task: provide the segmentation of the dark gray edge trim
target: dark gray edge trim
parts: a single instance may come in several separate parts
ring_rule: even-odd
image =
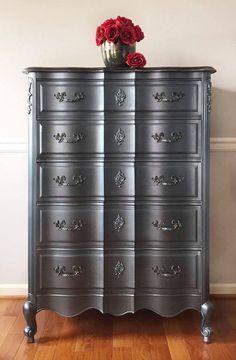
[[[208,66],[197,66],[195,67],[156,67],[132,68],[121,68],[111,69],[102,67],[98,68],[92,67],[28,67],[23,70],[23,73],[27,74],[31,72],[83,72],[81,73],[88,72],[121,72],[119,71],[126,72],[144,72],[149,71],[166,72],[174,72],[178,71],[183,72],[181,71],[188,72],[197,71],[202,72],[206,71],[211,73],[215,73],[216,69],[212,67]]]

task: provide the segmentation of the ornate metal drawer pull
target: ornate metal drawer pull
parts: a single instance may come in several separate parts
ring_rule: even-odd
[[[76,175],[72,177],[72,182],[67,182],[66,177],[66,176],[62,175],[64,176],[58,176],[55,178],[52,179],[57,183],[58,186],[76,186],[80,185],[85,182],[86,179],[87,178],[81,175]]]
[[[171,103],[180,101],[184,96],[185,95],[184,93],[180,91],[181,92],[176,92],[174,91],[169,98],[167,97],[165,92],[164,92],[153,94],[153,96],[157,102],[167,102]]]
[[[121,262],[123,261],[118,260],[118,261],[115,266],[114,268],[113,266],[114,274],[114,275],[118,277],[118,279],[125,270],[125,267],[123,263]]]
[[[114,179],[115,185],[119,188],[121,188],[125,182],[126,178],[125,174],[120,170],[119,170],[115,176]]]
[[[125,221],[123,217],[118,214],[114,221],[113,222],[114,230],[118,232],[120,232],[124,225],[125,225]]]
[[[54,93],[55,98],[60,102],[66,102],[75,103],[80,102],[85,99],[85,96],[83,92],[77,93],[76,91],[74,94],[74,98],[72,99],[67,98],[67,93],[65,92],[59,92],[55,94]]]
[[[177,221],[173,219],[172,221],[171,219],[171,225],[173,226],[167,227],[163,222],[156,220],[152,222],[152,223],[155,228],[157,228],[157,230],[168,231],[174,231],[181,228],[182,226],[181,222],[178,219]]]
[[[73,144],[77,143],[85,138],[84,134],[81,132],[77,133],[73,133],[72,138],[67,140],[67,136],[66,133],[62,132],[64,133],[58,133],[53,135],[53,136],[58,142],[59,143],[68,143]]]
[[[172,175],[169,182],[164,179],[166,178],[162,175],[160,176],[158,176],[152,177],[153,182],[158,186],[158,185],[167,186],[173,186],[177,185],[183,181],[184,179],[184,177],[182,176],[178,176]]]
[[[181,272],[182,270],[180,266],[178,265],[172,265],[169,271],[166,270],[165,267],[160,267],[156,265],[157,266],[152,267],[152,270],[158,275],[162,276],[166,278],[172,278],[178,276]]]
[[[73,220],[72,223],[73,227],[68,227],[66,226],[66,222],[67,221],[63,220],[61,222],[58,220],[55,222],[53,222],[58,230],[71,232],[72,231],[79,231],[83,229],[85,225],[85,224],[84,220],[80,219],[76,220]]]
[[[169,138],[165,138],[164,136],[165,136],[163,132],[159,133],[159,134],[157,133],[153,134],[152,137],[157,143],[161,142],[166,143],[173,143],[178,141],[182,139],[182,134],[180,131],[179,133],[175,132],[171,132]]]
[[[120,127],[114,135],[115,141],[118,146],[122,145],[122,144],[124,141],[126,136],[124,131],[123,131]]]
[[[75,266],[77,265],[73,265],[72,268],[72,272],[66,272],[66,267],[64,266],[58,266],[53,268],[53,269],[57,274],[58,276],[67,277],[73,277],[80,276],[84,271],[83,267],[81,265]]]
[[[124,90],[123,89],[119,89],[115,95],[116,104],[119,106],[122,106],[124,103],[126,98],[126,94]]]

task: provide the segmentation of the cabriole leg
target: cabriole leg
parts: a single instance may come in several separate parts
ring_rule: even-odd
[[[201,333],[203,336],[203,338],[204,342],[209,343],[211,339],[211,337],[213,330],[210,324],[213,313],[214,308],[212,302],[209,301],[205,303],[201,306],[202,323],[201,326]]]
[[[37,310],[35,306],[30,301],[26,301],[23,307],[23,312],[27,325],[24,330],[24,333],[27,338],[27,340],[29,343],[33,343],[34,341],[34,335],[35,335],[37,331],[36,316]]]

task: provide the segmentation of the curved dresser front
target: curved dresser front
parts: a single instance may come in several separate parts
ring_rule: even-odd
[[[29,295],[23,309],[27,323],[25,333],[29,342],[33,342],[37,327],[35,314],[42,309],[51,309],[65,316],[74,316],[90,308],[115,315],[120,315],[142,309],[149,309],[163,316],[170,317],[190,308],[202,311],[202,322],[201,331],[205,341],[209,341],[212,330],[209,324],[212,306],[208,299],[208,163],[211,73],[216,72],[212,67],[197,68],[155,68],[114,70],[89,68],[26,68],[29,79],[28,108],[30,129],[29,152]]]

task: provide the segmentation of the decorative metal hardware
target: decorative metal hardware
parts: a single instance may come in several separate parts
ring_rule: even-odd
[[[125,267],[123,263],[121,262],[123,261],[118,260],[118,261],[115,266],[114,268],[113,266],[114,274],[114,275],[118,277],[118,279],[125,270]]]
[[[67,182],[66,177],[66,176],[62,175],[64,176],[58,176],[55,178],[52,179],[57,183],[58,186],[75,186],[80,185],[85,182],[86,179],[87,178],[81,175],[76,175],[72,177],[72,182]]]
[[[212,88],[211,86],[210,75],[207,83],[207,110],[209,114],[211,111],[211,88]]]
[[[169,138],[165,138],[164,136],[165,136],[163,132],[159,133],[159,134],[157,133],[153,134],[152,137],[158,144],[158,142],[169,143],[173,143],[178,141],[182,139],[182,134],[180,131],[179,133],[175,132],[171,132]]]
[[[125,182],[126,178],[125,174],[120,170],[119,170],[115,176],[114,179],[115,185],[119,188],[121,188]]]
[[[122,106],[123,105],[126,98],[126,94],[124,90],[120,89],[119,89],[115,95],[116,104],[119,106]]]
[[[115,141],[118,146],[122,145],[124,141],[126,136],[124,131],[120,128],[119,128],[116,133],[117,134],[114,134]]]
[[[152,222],[153,226],[158,230],[167,231],[173,231],[181,228],[182,226],[181,222],[179,221],[181,220],[177,220],[177,221],[173,219],[172,221],[171,219],[171,225],[173,226],[167,227],[163,222],[156,220]]]
[[[157,102],[167,102],[171,103],[180,101],[185,95],[184,93],[180,91],[181,92],[176,92],[174,91],[169,98],[167,97],[165,92],[164,92],[153,94],[153,96]]]
[[[114,230],[117,230],[115,231],[120,232],[124,225],[125,225],[125,221],[123,217],[118,214],[116,218],[113,222]]]
[[[66,140],[67,136],[65,132],[61,133],[58,133],[53,135],[53,136],[58,142],[59,143],[68,143],[73,144],[77,143],[85,138],[85,135],[81,132],[77,133],[73,133],[72,138],[67,139]]]
[[[164,268],[166,267],[160,267],[156,265],[157,266],[152,267],[152,269],[156,275],[158,275],[162,276],[166,278],[172,278],[178,276],[181,272],[182,270],[180,266],[178,265],[173,265],[171,266],[169,271]]]
[[[165,176],[161,175],[162,176],[158,176],[152,177],[153,182],[158,186],[158,185],[167,186],[173,186],[177,185],[183,181],[184,179],[184,177],[182,176],[177,176],[173,175],[170,177],[170,181],[165,180]]]
[[[73,277],[80,276],[84,271],[83,267],[81,265],[75,266],[77,265],[73,265],[72,268],[72,272],[66,272],[66,267],[64,266],[58,266],[53,268],[53,269],[57,274],[58,276],[67,277]]]
[[[28,115],[30,115],[32,111],[32,105],[33,107],[32,99],[33,95],[32,90],[33,84],[32,79],[29,80],[28,95],[28,108],[27,106]]]
[[[75,231],[79,231],[83,229],[85,225],[85,224],[84,220],[80,219],[76,220],[74,219],[72,222],[73,227],[68,227],[66,226],[66,222],[67,221],[63,220],[61,222],[58,220],[55,222],[53,222],[57,229],[61,231],[69,231],[67,232]]]
[[[60,102],[66,102],[75,103],[80,102],[85,99],[85,94],[82,92],[79,93],[75,92],[73,96],[75,97],[71,99],[69,98],[67,98],[67,93],[65,92],[59,92],[55,94],[54,93],[55,98]]]

